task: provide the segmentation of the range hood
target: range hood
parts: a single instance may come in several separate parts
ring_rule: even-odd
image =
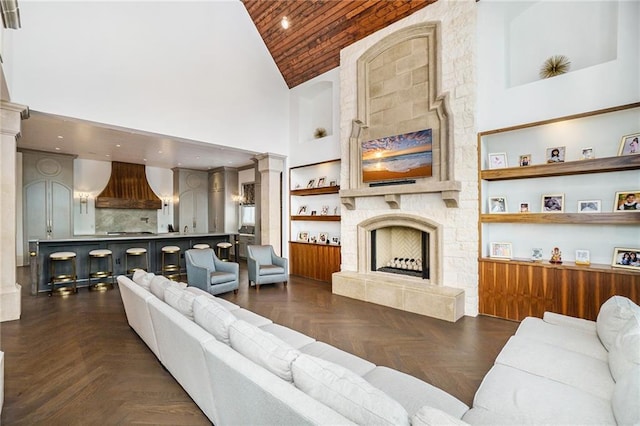
[[[112,162],[112,169],[110,178],[104,190],[96,197],[95,204],[95,208],[149,209],[162,209],[162,203],[159,197],[154,193],[147,180],[144,165],[119,162]]]

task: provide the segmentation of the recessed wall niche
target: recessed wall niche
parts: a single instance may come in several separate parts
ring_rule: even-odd
[[[307,141],[323,137],[329,136],[333,134],[333,83],[329,81],[321,81],[304,89],[300,92],[298,105],[299,128],[298,141]],[[318,129],[324,129],[325,135],[317,137],[316,133]]]

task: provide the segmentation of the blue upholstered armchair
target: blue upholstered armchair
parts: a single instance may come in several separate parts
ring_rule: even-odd
[[[185,252],[188,285],[197,287],[208,292],[213,295],[228,292],[233,290],[236,294],[239,286],[239,267],[238,263],[221,261],[215,254],[214,250],[210,249],[190,249]]]
[[[287,259],[276,255],[271,245],[249,245],[247,248],[247,261],[249,285],[255,285],[258,289],[261,284],[267,284],[281,282],[286,286],[288,279],[288,263]]]

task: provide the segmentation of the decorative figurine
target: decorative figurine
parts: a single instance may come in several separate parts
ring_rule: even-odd
[[[554,247],[551,253],[551,258],[549,262],[555,264],[561,264],[562,262],[561,256],[561,252],[559,248],[558,247]]]

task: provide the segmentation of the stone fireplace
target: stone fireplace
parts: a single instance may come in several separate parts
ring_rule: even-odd
[[[477,315],[477,275],[478,213],[477,148],[473,114],[476,94],[474,60],[475,11],[473,2],[437,2],[344,49],[341,53],[341,201],[343,205],[341,219],[342,269],[333,275],[332,291],[337,294],[454,322],[465,314]],[[362,181],[362,142],[421,130],[432,129],[432,176],[376,186]]]

